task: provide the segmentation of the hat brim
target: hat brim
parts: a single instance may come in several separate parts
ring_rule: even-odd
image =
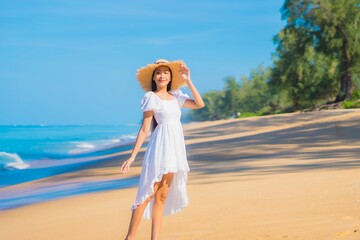
[[[152,90],[152,79],[153,73],[155,69],[161,66],[166,66],[170,68],[172,74],[171,85],[171,90],[176,90],[180,88],[181,87],[186,85],[186,82],[180,74],[180,65],[183,64],[183,61],[177,60],[178,61],[167,62],[163,62],[159,63],[149,64],[145,67],[141,67],[141,68],[137,70],[137,79],[141,87],[147,92]]]

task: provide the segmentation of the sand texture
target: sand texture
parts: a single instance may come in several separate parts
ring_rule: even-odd
[[[245,239],[249,240],[266,239],[329,240],[333,239],[360,240],[360,111],[352,110],[335,110],[318,112],[285,114],[270,116],[197,123],[184,126],[187,145],[189,163],[191,168],[188,184],[189,206],[180,213],[164,218],[161,233],[161,239],[168,240],[208,240]],[[130,209],[136,194],[136,187],[76,195],[8,210],[0,211],[0,240],[119,240],[125,237],[131,213]],[[42,193],[52,189],[59,189],[76,184],[81,188],[81,183],[92,183],[100,186],[111,181],[139,176],[141,168],[141,160],[143,153],[139,154],[136,162],[129,175],[121,175],[119,171],[121,163],[127,157],[128,151],[102,156],[103,160],[85,169],[0,189],[0,195],[28,191],[34,193]],[[136,239],[150,239],[150,221],[142,220]]]

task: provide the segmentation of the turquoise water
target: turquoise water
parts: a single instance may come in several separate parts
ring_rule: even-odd
[[[131,144],[135,141],[137,132],[140,126],[135,124],[133,125],[70,125],[28,126],[18,126],[4,125],[0,126],[0,187],[34,179],[36,174],[36,178],[48,176],[51,168],[55,174],[60,169],[68,168],[75,165],[84,164],[84,162],[75,161],[85,156],[95,156],[98,154],[104,154],[104,151],[111,152],[111,149],[127,149],[131,148]],[[72,161],[64,161],[64,159],[72,159]],[[25,169],[27,173],[25,178]]]
[[[40,202],[86,193],[118,189],[136,186],[138,182],[138,177],[134,177],[126,179],[105,180],[100,180],[95,182],[79,181],[64,185],[60,183],[52,182],[46,186],[38,186],[34,189],[25,185],[25,187],[15,190],[6,187],[21,183],[79,170],[89,167],[105,160],[96,160],[95,156],[102,155],[123,150],[131,149],[135,140],[140,125],[85,125],[47,126],[16,126],[4,125],[0,126],[0,210],[4,210],[18,207]]]

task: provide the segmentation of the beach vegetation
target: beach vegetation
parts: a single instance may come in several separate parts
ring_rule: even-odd
[[[281,87],[287,88],[293,98],[294,108],[298,109],[305,108],[316,104],[320,101],[327,102],[338,102],[351,99],[353,92],[356,87],[354,83],[354,76],[359,74],[360,64],[360,6],[358,0],[341,0],[337,1],[325,0],[321,1],[317,0],[286,0],[281,10],[283,20],[287,22],[286,26],[275,36],[274,41],[277,46],[275,56],[273,71],[272,83]]]
[[[346,108],[358,107],[360,96],[360,4],[358,0],[340,0],[336,1],[326,0],[285,0],[281,9],[282,19],[286,21],[286,25],[274,36],[274,42],[276,49],[273,55],[273,61],[270,67],[260,66],[250,72],[249,76],[242,76],[238,82],[235,77],[225,77],[225,85],[222,90],[208,92],[203,95],[206,107],[198,111],[194,111],[189,114],[193,120],[213,120],[220,119],[308,110],[309,109],[326,109],[326,104],[332,107],[337,106]]]
[[[187,114],[186,118],[189,118],[193,120],[201,121],[212,120],[216,120],[228,118],[227,114],[223,109],[224,104],[225,106],[224,97],[224,91],[211,91],[202,95],[203,100],[205,104],[205,107],[196,111],[191,111],[190,114]]]
[[[360,100],[347,100],[349,101],[344,101],[343,103],[343,107],[346,109],[356,108],[360,108]]]

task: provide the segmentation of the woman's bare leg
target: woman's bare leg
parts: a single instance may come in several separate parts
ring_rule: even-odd
[[[156,192],[155,193],[153,206],[152,217],[152,229],[151,240],[156,240],[159,238],[160,228],[161,226],[164,209],[166,198],[172,181],[174,176],[174,173],[170,173],[168,174],[164,174]]]
[[[135,235],[138,227],[140,223],[144,211],[147,205],[151,200],[159,187],[160,183],[161,182],[158,182],[154,184],[154,194],[147,199],[146,198],[145,202],[140,205],[137,206],[132,212],[132,214],[129,227],[127,236],[126,236],[125,240],[130,240],[135,239]]]

